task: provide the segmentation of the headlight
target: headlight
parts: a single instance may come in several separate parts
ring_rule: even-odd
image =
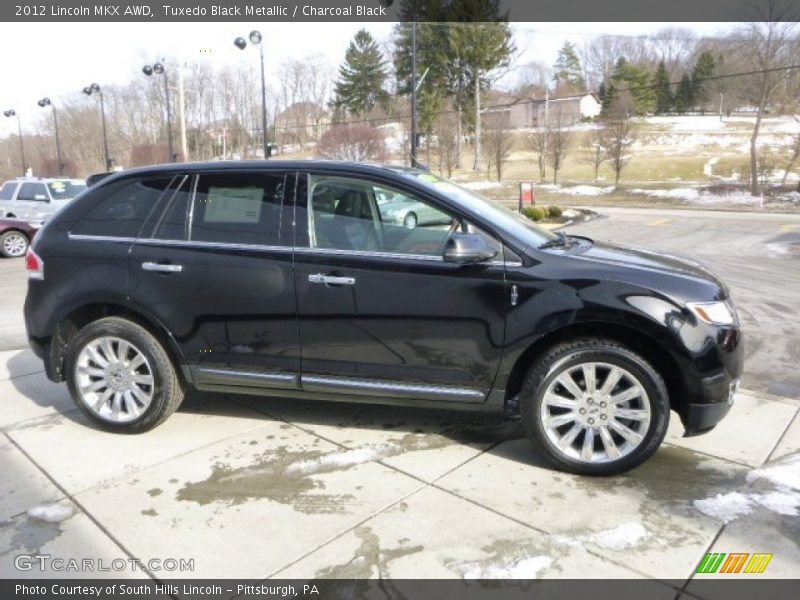
[[[687,303],[687,308],[703,322],[716,325],[732,325],[736,323],[736,316],[732,308],[728,302],[719,301],[717,302]]]

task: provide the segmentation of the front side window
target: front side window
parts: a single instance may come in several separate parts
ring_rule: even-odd
[[[17,200],[36,201],[47,202],[49,199],[45,184],[41,183],[24,183],[18,193]]]
[[[192,215],[190,239],[194,241],[256,245],[279,245],[281,209],[284,187],[284,178],[282,174],[234,173],[200,175],[191,211]]]
[[[131,238],[137,237],[143,224],[161,196],[171,183],[173,177],[164,177],[142,180],[128,181],[110,185],[106,196],[98,201],[88,213],[78,222],[73,230],[75,234]],[[97,193],[102,193],[105,188],[100,188]]]
[[[315,248],[432,256],[440,256],[451,233],[457,231],[471,231],[475,228],[462,219],[414,194],[365,180],[311,175],[308,186],[309,228],[310,245]]]

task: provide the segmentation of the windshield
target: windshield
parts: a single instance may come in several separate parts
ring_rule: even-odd
[[[508,208],[473,191],[462,187],[448,180],[439,177],[428,172],[413,172],[408,173],[427,187],[453,198],[457,199],[460,203],[512,235],[530,247],[537,247],[546,242],[558,238],[555,234],[544,228],[539,226],[524,216]]]
[[[54,200],[64,200],[73,198],[85,190],[87,186],[82,181],[60,180],[55,180],[48,183],[49,190],[51,195]]]

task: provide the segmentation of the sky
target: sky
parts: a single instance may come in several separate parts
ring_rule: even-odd
[[[393,23],[249,23],[0,23],[0,56],[4,57],[0,66],[0,112],[13,108],[20,117],[25,131],[32,130],[44,112],[35,103],[46,95],[56,104],[60,97],[74,94],[90,83],[105,85],[125,83],[137,77],[144,77],[140,68],[165,56],[191,62],[207,62],[217,66],[257,63],[257,51],[248,49],[240,51],[232,43],[234,38],[247,35],[251,29],[259,29],[264,35],[268,77],[273,77],[279,64],[287,59],[321,53],[331,64],[333,78],[354,33],[362,27],[367,28],[380,43],[391,38]],[[518,53],[515,63],[521,65],[537,60],[552,65],[560,48],[567,39],[579,45],[587,38],[599,34],[624,35],[644,35],[670,26],[687,28],[699,35],[715,35],[731,29],[734,24],[716,23],[514,23]],[[0,122],[0,137],[16,131],[16,121],[3,118]]]

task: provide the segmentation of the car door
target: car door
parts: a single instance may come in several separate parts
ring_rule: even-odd
[[[40,217],[41,215],[46,214],[50,199],[46,184],[39,182],[24,182],[18,191],[16,199],[12,204],[12,210],[16,218],[27,220],[34,220]]]
[[[133,302],[147,311],[169,331],[183,354],[195,384],[206,389],[216,389],[220,386],[273,389],[293,389],[299,386],[300,356],[292,265],[291,239],[285,239],[281,232],[286,189],[294,190],[294,175],[280,171],[210,171],[184,177],[146,234],[138,239],[131,254],[129,294]]]
[[[480,264],[458,265],[443,261],[442,253],[450,232],[457,229],[477,231],[468,221],[414,192],[371,179],[313,172],[300,176],[296,198],[295,276],[303,364],[302,387],[307,391],[423,401],[483,403],[492,386],[503,351],[506,298],[501,245],[490,239],[498,250],[497,259]],[[375,196],[388,190],[437,209],[444,225],[406,229],[402,223],[382,221]]]

